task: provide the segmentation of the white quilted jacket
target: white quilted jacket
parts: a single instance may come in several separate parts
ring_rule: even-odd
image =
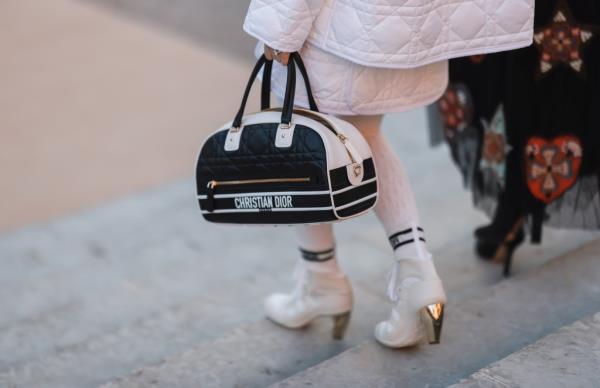
[[[244,25],[244,30],[263,42],[281,51],[298,51],[306,41],[328,52],[365,66],[395,68],[411,68],[450,58],[512,49],[529,45],[532,41],[534,0],[252,0]]]

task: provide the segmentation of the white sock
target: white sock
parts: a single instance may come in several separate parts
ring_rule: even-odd
[[[302,260],[303,266],[312,272],[335,275],[344,275],[338,264],[335,249],[335,242],[332,224],[317,224],[315,225],[299,225],[295,226],[296,237]]]
[[[427,249],[424,235],[424,231],[420,225],[419,217],[414,196],[406,173],[401,162],[396,153],[381,132],[380,127],[382,116],[348,116],[343,118],[352,123],[358,128],[367,141],[372,151],[378,178],[378,202],[374,210],[385,230],[392,246],[396,260],[411,259],[431,260],[431,255]]]

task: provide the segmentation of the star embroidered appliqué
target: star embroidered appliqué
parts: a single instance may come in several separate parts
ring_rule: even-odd
[[[560,0],[551,23],[535,30],[534,39],[535,44],[540,52],[540,61],[538,71],[539,75],[544,75],[549,72],[557,65],[566,65],[572,69],[577,73],[582,73],[584,69],[584,64],[582,56],[582,50],[597,33],[597,29],[592,26],[588,26],[577,23],[574,19],[566,1]]]
[[[479,166],[483,173],[491,172],[493,180],[502,188],[505,184],[506,157],[512,148],[508,143],[506,137],[506,133],[504,111],[502,104],[500,104],[497,109],[493,117],[489,123],[485,120],[481,119],[484,130],[483,139],[483,144]]]

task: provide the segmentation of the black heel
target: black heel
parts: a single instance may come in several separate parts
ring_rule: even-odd
[[[503,240],[498,246],[493,257],[493,261],[499,263],[503,263],[503,276],[506,278],[510,276],[513,255],[514,251],[522,242],[524,238],[523,233],[524,218],[520,217],[511,228]]]
[[[510,275],[511,268],[512,262],[513,253],[514,249],[510,251],[509,255],[505,258],[504,262],[503,273],[504,278],[508,278]]]

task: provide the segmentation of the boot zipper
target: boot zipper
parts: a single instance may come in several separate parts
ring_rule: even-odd
[[[272,178],[258,179],[236,180],[232,180],[222,181],[212,180],[208,182],[207,187],[207,210],[211,213],[214,209],[214,191],[217,186],[228,186],[249,184],[272,183],[293,183],[310,182],[310,177],[304,177],[300,178]]]

